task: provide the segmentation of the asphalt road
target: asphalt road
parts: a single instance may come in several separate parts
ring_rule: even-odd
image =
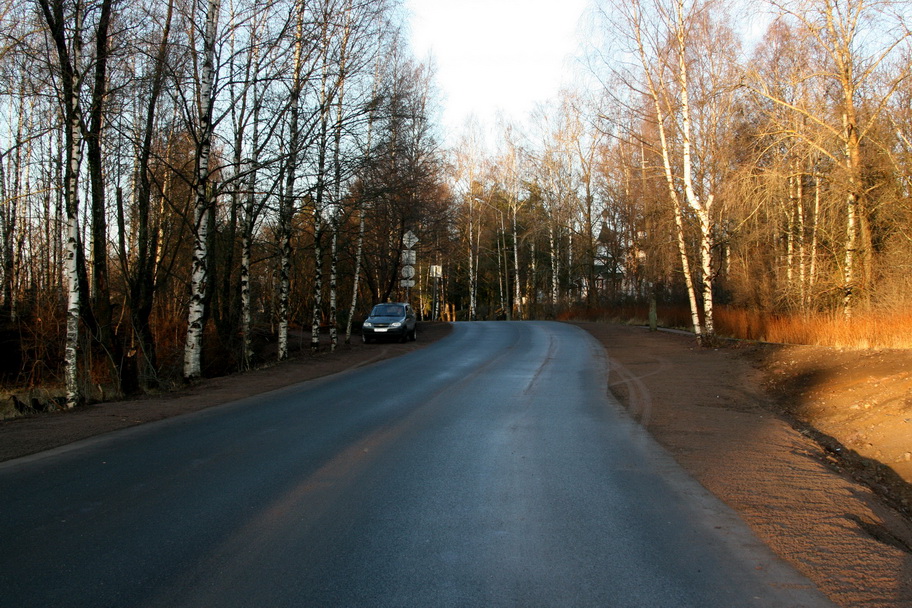
[[[608,395],[604,351],[586,332],[564,323],[458,323],[450,337],[402,357],[190,415],[127,430],[0,465],[0,606],[172,607],[385,606],[623,606],[637,607],[830,606],[817,590],[758,541],[735,514],[693,481]]]

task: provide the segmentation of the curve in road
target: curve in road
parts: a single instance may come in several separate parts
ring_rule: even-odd
[[[826,598],[753,536],[738,516],[691,479],[608,395],[604,351],[587,333],[571,325],[544,322],[501,323],[458,323],[450,337],[409,355],[186,416],[115,433],[44,454],[0,464],[0,606],[640,606],[830,606]]]

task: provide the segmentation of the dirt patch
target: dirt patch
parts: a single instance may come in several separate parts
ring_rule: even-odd
[[[908,516],[884,501],[882,493],[897,507],[907,485],[895,471],[889,482],[865,472],[871,465],[857,463],[842,442],[878,421],[883,437],[894,437],[886,420],[902,429],[905,423],[891,414],[871,414],[879,407],[872,400],[867,418],[843,415],[863,391],[853,380],[872,373],[866,354],[845,352],[839,358],[823,349],[743,345],[714,349],[697,348],[691,337],[630,327],[580,323],[604,345],[609,358],[611,390],[663,446],[708,489],[738,511],[758,536],[820,587],[833,601],[843,606],[896,607],[912,605],[912,527]],[[879,353],[886,365],[881,370],[887,379],[906,359],[907,353]],[[884,387],[893,380],[879,380],[881,396],[902,393],[903,386]],[[869,449],[886,454],[887,446],[878,447],[868,431]],[[816,430],[812,423],[820,416],[824,430]],[[857,480],[865,477],[877,491]]]
[[[609,361],[611,389],[634,416],[704,486],[739,512],[755,533],[814,582],[840,606],[912,607],[912,524],[903,511],[909,477],[910,395],[912,388],[912,354],[904,351],[853,352],[814,348],[744,345],[701,350],[690,337],[666,332],[651,333],[642,328],[588,323],[579,323],[604,345]],[[324,351],[237,376],[205,380],[177,393],[131,401],[100,404],[61,414],[44,414],[0,423],[0,461],[48,449],[111,430],[194,411],[409,352],[448,334],[449,324],[423,324],[418,343],[343,346],[333,353]]]
[[[767,389],[781,409],[832,453],[834,459],[854,475],[877,489],[899,509],[912,515],[912,383],[912,352],[903,350],[849,351],[818,347],[764,345],[753,349],[749,358],[766,371],[765,380]]]

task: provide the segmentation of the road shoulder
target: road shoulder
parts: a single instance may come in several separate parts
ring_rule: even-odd
[[[577,323],[603,344],[609,359],[609,389],[644,427],[705,487],[736,510],[760,538],[814,582],[836,603],[846,606],[912,606],[912,528],[908,519],[887,505],[867,487],[846,475],[823,447],[781,415],[764,389],[764,374],[737,348],[701,349],[688,337],[661,332],[651,333],[644,328],[592,323]]]

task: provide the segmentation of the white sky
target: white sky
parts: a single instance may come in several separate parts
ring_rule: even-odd
[[[499,109],[508,120],[521,123],[527,120],[529,112],[539,103],[555,97],[562,84],[569,84],[569,57],[577,51],[579,23],[589,0],[406,0],[406,8],[411,12],[411,43],[418,59],[433,57],[437,66],[437,81],[444,106],[442,120],[446,139],[450,143],[472,115],[484,126],[492,127]]]

